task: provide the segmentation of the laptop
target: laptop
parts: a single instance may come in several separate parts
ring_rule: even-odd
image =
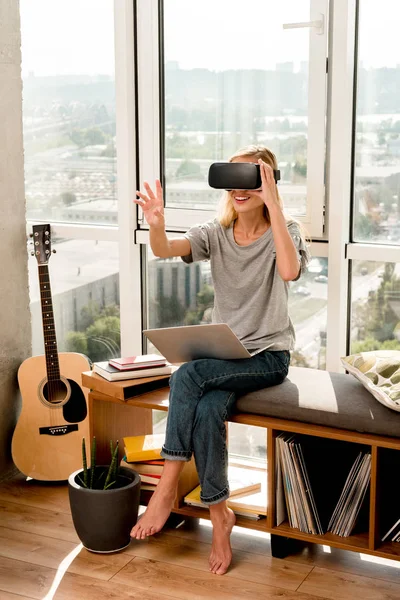
[[[181,363],[201,358],[234,359],[249,358],[258,352],[251,353],[247,350],[227,324],[207,324],[143,330],[143,332],[150,341],[170,363]]]

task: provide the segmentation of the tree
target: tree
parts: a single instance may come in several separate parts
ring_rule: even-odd
[[[201,168],[199,164],[190,160],[184,160],[179,166],[177,170],[175,175],[177,179],[184,180],[202,180],[203,176],[201,172]]]
[[[196,297],[197,299],[198,314],[199,322],[202,320],[205,310],[214,306],[214,288],[208,284],[204,284],[202,288],[198,293]]]
[[[87,355],[88,354],[87,341],[85,333],[72,331],[67,333],[66,340],[66,352],[75,352]]]
[[[386,144],[386,136],[384,132],[383,131],[379,131],[377,135],[377,139],[378,145],[382,145],[381,146]]]
[[[376,239],[380,232],[379,226],[371,216],[369,213],[363,214],[359,211],[355,211],[354,218],[354,230],[359,238],[363,240],[367,240]]]
[[[108,144],[106,148],[102,151],[101,156],[110,157],[115,157],[116,155],[116,150],[114,142],[112,142]]]
[[[197,311],[190,311],[186,313],[184,320],[184,325],[195,325],[200,324],[200,320]]]
[[[72,142],[74,143],[80,148],[84,146],[83,130],[77,129],[75,128],[70,132],[69,136]]]
[[[185,309],[177,297],[167,297],[163,295],[160,295],[159,300],[158,327],[176,326],[182,323],[184,319],[185,315]]]
[[[96,321],[96,319],[100,317],[100,307],[97,303],[93,301],[89,301],[89,303],[81,309],[80,329],[85,330]]]
[[[363,341],[353,342],[351,346],[351,350],[352,354],[356,354],[362,352],[367,352],[379,350],[400,350],[400,343],[397,339],[387,340],[380,342],[370,337]]]
[[[298,350],[294,350],[291,355],[291,365],[299,367],[303,367],[310,368],[311,365],[309,363],[303,354]]]
[[[92,325],[87,328],[86,333],[89,357],[94,361],[104,360],[104,356],[113,357],[120,356],[120,319],[115,316],[106,316],[98,318]]]
[[[300,177],[305,178],[307,177],[307,164],[305,160],[297,160],[294,165],[293,168],[293,172],[300,176]]]
[[[60,196],[61,200],[65,206],[69,206],[75,203],[77,198],[75,194],[71,192],[63,192]]]
[[[91,128],[86,130],[84,135],[85,145],[85,146],[90,145],[95,145],[104,144],[106,139],[105,135],[101,129],[97,127],[93,128]]]
[[[120,320],[119,316],[120,312],[119,306],[115,304],[110,304],[101,309],[96,302],[91,301],[81,309],[80,331],[72,331],[67,334],[66,343],[68,351],[80,352],[89,356],[93,361],[104,360],[111,357],[119,356],[120,352]]]
[[[373,290],[369,292],[368,299],[366,303],[359,304],[356,309],[355,323],[358,329],[358,336],[365,339],[361,341],[370,340],[374,340],[381,343],[394,339],[394,332],[399,320],[397,305],[398,298],[400,297],[400,281],[394,273],[396,265],[395,263],[386,263],[383,271],[381,275],[381,282],[377,290]]]
[[[101,316],[115,316],[119,318],[120,316],[120,307],[114,303],[110,304],[107,304],[101,311]]]

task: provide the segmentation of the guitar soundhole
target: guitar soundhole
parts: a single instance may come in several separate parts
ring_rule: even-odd
[[[43,395],[45,400],[54,406],[62,406],[68,399],[70,395],[70,391],[64,381],[60,379],[61,380],[54,380],[46,382],[43,388]]]

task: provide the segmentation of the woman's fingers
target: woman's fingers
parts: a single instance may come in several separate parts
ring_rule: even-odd
[[[148,202],[149,200],[149,198],[145,195],[138,191],[136,191],[136,195],[139,196],[140,200],[144,202]]]
[[[266,174],[264,168],[264,164],[262,160],[263,159],[259,159],[260,169],[261,178],[262,182],[262,186],[264,189],[267,185],[267,181]]]
[[[148,183],[149,182],[144,182],[144,186],[150,199],[155,200],[156,198],[153,191]]]
[[[163,195],[162,188],[160,180],[157,179],[156,182],[156,191],[157,199],[161,206],[162,204],[163,206]]]
[[[271,186],[273,178],[272,175],[272,168],[268,165],[261,159],[259,159],[261,177],[263,185]]]
[[[148,182],[144,182],[144,186],[146,190],[147,195],[137,190],[135,195],[140,198],[133,201],[145,210],[157,208],[162,211],[163,207],[163,202],[162,189],[160,181],[156,179],[156,197]]]

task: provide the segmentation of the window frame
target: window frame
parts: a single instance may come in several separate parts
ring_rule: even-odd
[[[138,53],[137,60],[138,80],[139,140],[140,147],[139,156],[140,181],[154,182],[158,178],[165,184],[163,171],[164,153],[164,93],[163,70],[164,61],[163,48],[163,12],[164,0],[137,0],[138,36]],[[317,34],[312,27],[309,34],[309,65],[307,163],[308,167],[306,215],[298,217],[313,238],[324,238],[325,184],[326,107],[327,101],[327,56],[329,24],[328,0],[310,0],[310,21],[319,20],[323,14],[324,28],[323,34]],[[215,217],[215,211],[192,209],[176,209],[166,206],[164,211],[167,228],[187,229],[196,222],[204,222]],[[138,221],[139,229],[149,229],[139,208]],[[285,35],[291,35],[289,30]]]
[[[119,241],[120,262],[121,345],[123,355],[142,353],[142,330],[146,322],[146,246],[149,242],[149,234],[132,201],[139,181],[156,179],[160,173],[161,157],[159,111],[153,111],[153,104],[144,105],[143,87],[154,74],[144,73],[138,55],[150,46],[150,56],[153,67],[158,69],[159,27],[153,31],[153,43],[143,28],[144,6],[148,4],[147,31],[159,20],[159,0],[114,0],[115,30],[117,148],[117,161],[119,226],[84,225],[71,223],[51,223],[55,235],[72,239],[92,239]],[[386,262],[400,262],[400,247],[395,245],[369,244],[352,241],[350,227],[353,191],[354,151],[354,132],[356,101],[355,75],[357,68],[357,18],[358,0],[334,0],[329,6],[329,65],[327,94],[326,169],[326,207],[325,242],[313,237],[311,248],[312,256],[328,256],[329,266],[327,318],[327,370],[343,372],[339,359],[349,350],[351,297],[350,293],[351,260],[370,260]],[[199,222],[207,219],[205,211],[180,211],[182,219],[168,226],[168,235],[172,237],[184,232],[192,223],[193,214]],[[150,161],[138,160],[139,152],[141,148]],[[31,232],[31,225],[38,221],[28,220],[27,232]],[[155,144],[149,145],[149,132],[154,136]]]

